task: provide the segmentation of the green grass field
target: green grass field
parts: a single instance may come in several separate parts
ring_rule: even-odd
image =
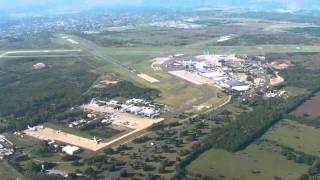
[[[16,170],[4,160],[1,160],[0,163],[0,178],[4,180],[24,180],[25,178]]]
[[[65,46],[60,46],[62,45],[56,43],[53,41],[51,41],[52,37],[50,34],[44,34],[36,37],[34,36],[30,36],[22,38],[12,39],[11,40],[7,38],[0,38],[0,46],[1,50],[5,50],[7,51],[14,50],[33,49],[55,49],[60,48],[62,49],[67,47]]]
[[[298,179],[308,168],[308,166],[304,165],[297,164],[292,161],[287,160],[282,156],[278,153],[278,148],[268,143],[263,143],[259,144],[254,144],[250,145],[247,149],[234,153],[228,152],[224,150],[219,150],[213,149],[208,151],[204,153],[197,159],[190,164],[187,168],[188,171],[193,174],[200,174],[204,175],[217,177],[223,179],[244,179],[248,180],[265,179],[273,179],[276,177],[280,177],[283,179]]]
[[[79,136],[85,138],[87,138],[91,139],[93,137],[89,135],[89,134],[76,129],[70,128],[66,126],[62,125],[58,125],[57,123],[53,123],[47,122],[49,123],[44,123],[43,126],[46,127],[57,130],[61,130],[63,132]]]
[[[300,124],[294,121],[288,120],[284,120],[271,129],[268,132],[264,137],[266,139],[270,140],[275,141],[280,144],[285,146],[290,147],[296,150],[304,152],[304,153],[313,155],[320,156],[320,141],[315,137],[320,137],[320,130],[316,128],[313,127]]]
[[[295,87],[286,87],[282,89],[285,91],[287,91],[289,96],[300,96],[304,95],[308,93],[307,89]]]

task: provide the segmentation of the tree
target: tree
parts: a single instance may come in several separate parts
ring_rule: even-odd
[[[76,161],[82,158],[78,157],[80,156],[71,155],[67,155],[61,158],[63,159],[61,160],[66,161]]]
[[[111,164],[108,169],[111,173],[112,172],[117,171],[116,165],[115,164]]]
[[[116,153],[116,151],[112,148],[108,148],[104,150],[104,153],[107,155],[111,155]]]
[[[96,177],[96,171],[91,167],[89,168],[87,168],[84,172],[85,174],[91,177]]]
[[[129,176],[128,172],[126,171],[128,170],[123,170],[120,172],[120,176],[124,178]]]

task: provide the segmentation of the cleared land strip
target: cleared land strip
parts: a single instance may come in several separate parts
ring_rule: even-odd
[[[213,81],[201,76],[197,74],[193,73],[183,70],[180,70],[176,71],[169,71],[168,73],[173,75],[190,82],[197,85],[211,84],[215,84],[214,83]]]
[[[138,74],[137,76],[151,83],[159,83],[160,81],[146,74]]]
[[[78,49],[76,50],[72,50],[74,49],[69,50],[61,49],[58,49],[54,50],[29,50],[13,51],[8,51],[0,55],[0,58],[6,57],[29,57],[29,56],[25,54],[30,54],[31,56],[46,55],[46,53],[62,53],[77,52],[81,52],[83,51]],[[23,54],[23,56],[20,56],[16,54]]]
[[[0,58],[8,58],[6,59],[11,58],[28,58],[32,57],[30,58],[34,57],[36,58],[38,57],[45,58],[60,57],[87,57],[87,55],[32,55],[28,56],[0,56]]]
[[[50,128],[46,128],[36,127],[37,130],[33,131],[35,130],[28,129],[24,131],[25,134],[34,138],[41,140],[52,140],[66,143],[81,147],[85,149],[87,149],[95,151],[101,148],[105,147],[105,145],[103,143],[99,144],[95,143],[93,140],[70,134],[58,131]]]
[[[100,60],[105,62],[110,63],[118,67],[120,67],[128,72],[135,74],[139,74],[137,70],[131,68],[126,65],[123,64],[116,60],[112,57],[103,49],[96,44],[92,42],[88,41],[86,43],[82,42],[80,37],[77,37],[77,43],[70,43],[70,47],[71,46],[75,48],[80,49],[89,54]],[[64,37],[63,35],[62,39],[66,39]],[[70,38],[69,35],[68,38]]]

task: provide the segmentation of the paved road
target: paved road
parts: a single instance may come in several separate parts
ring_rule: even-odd
[[[108,54],[109,53],[94,43],[92,42],[84,43],[80,42],[77,44],[72,44],[70,43],[69,45],[82,50],[82,51],[95,57],[99,60],[103,61],[104,62],[110,63],[127,71],[135,75],[139,74],[140,73],[136,70],[128,66],[123,64],[116,60]]]

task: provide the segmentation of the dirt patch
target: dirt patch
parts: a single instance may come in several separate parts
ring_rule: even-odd
[[[160,81],[146,74],[138,74],[137,76],[151,83],[159,83]]]
[[[270,83],[273,87],[274,86],[278,85],[284,82],[285,81],[284,78],[278,75],[275,77],[270,79]]]
[[[319,109],[320,105],[320,92],[318,92],[314,97],[303,104],[299,107],[298,108],[294,113],[300,116],[306,116],[304,115],[310,116],[316,118],[316,117],[320,117],[320,113]]]
[[[93,140],[74,135],[59,131],[54,129],[38,126],[34,128],[37,130],[34,130],[28,129],[24,131],[25,134],[31,137],[41,140],[52,140],[65,143],[67,144],[71,144],[82,148],[94,151],[98,150],[106,146],[104,143],[96,144]]]
[[[198,85],[209,84],[213,84],[215,83],[211,80],[194,73],[189,72],[184,70],[180,70],[176,71],[170,71],[169,73],[180,78],[188,81],[192,83]]]
[[[172,58],[170,57],[156,57],[158,58],[154,58],[152,61],[151,67],[154,71],[158,71],[162,70],[161,65],[165,63],[166,62]]]
[[[261,78],[255,78],[254,81],[255,86],[263,86],[261,85],[265,84],[265,79]]]
[[[280,60],[278,61],[273,61],[271,64],[271,65],[274,69],[281,70],[287,69],[291,66],[292,66],[291,62],[288,60]]]
[[[158,58],[154,58],[152,61],[154,62],[151,64],[156,65],[161,65],[165,63],[167,61],[171,59],[170,57],[156,57]]]
[[[247,81],[248,76],[244,73],[239,73],[239,77],[240,81]]]
[[[108,85],[118,84],[117,83],[119,82],[117,81],[103,80],[98,83],[99,84],[94,85],[94,88],[104,88]]]

